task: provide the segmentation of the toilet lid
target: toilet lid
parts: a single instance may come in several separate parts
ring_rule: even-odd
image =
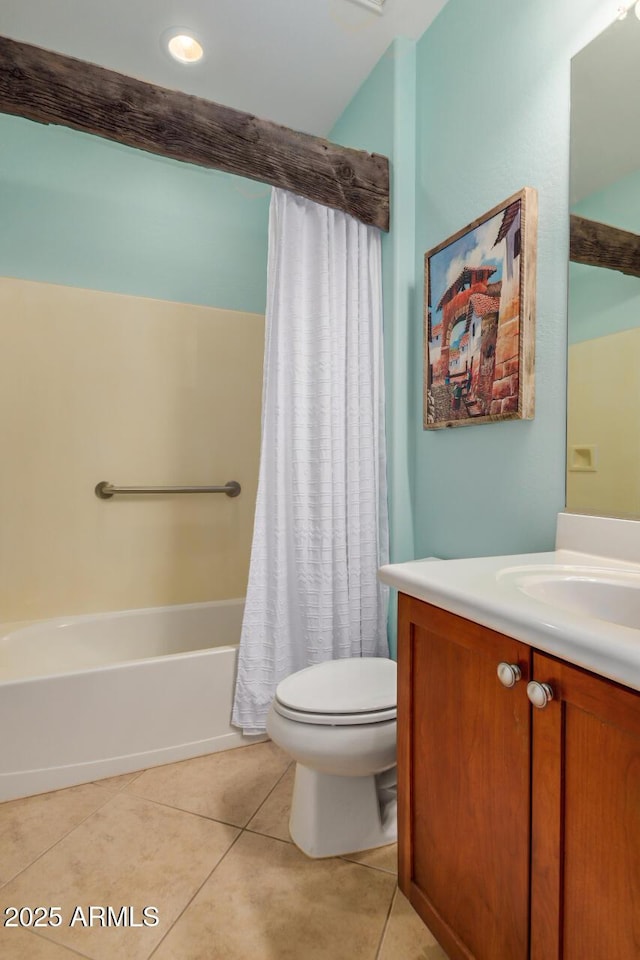
[[[284,707],[296,712],[324,716],[352,716],[364,714],[376,715],[395,713],[397,698],[397,664],[389,658],[349,658],[316,664],[295,673],[280,682],[276,690],[276,701]]]

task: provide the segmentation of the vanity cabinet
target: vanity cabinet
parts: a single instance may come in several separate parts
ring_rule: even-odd
[[[533,676],[551,687],[555,698],[542,710],[532,709],[532,799],[531,960],[636,960],[640,955],[640,694],[556,659],[534,652]]]
[[[523,643],[401,593],[399,606],[398,701],[399,885],[453,960],[638,960],[640,950],[640,694],[538,652]],[[527,697],[527,681],[534,679],[550,688],[554,696],[542,710],[532,707]],[[499,682],[496,671],[500,662],[518,667],[520,676],[509,689]]]

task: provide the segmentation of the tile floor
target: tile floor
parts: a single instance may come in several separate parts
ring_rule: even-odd
[[[267,742],[0,805],[0,957],[10,960],[189,960],[447,960],[396,886],[396,846],[340,858],[310,861],[290,841],[287,826],[294,767],[274,744]],[[6,928],[7,907],[58,907],[62,920],[57,926]],[[95,909],[91,923],[88,907],[131,907],[127,926],[101,926],[101,914]],[[159,923],[143,926],[143,907],[156,907]]]

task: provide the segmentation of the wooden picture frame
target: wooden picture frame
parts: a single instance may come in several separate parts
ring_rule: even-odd
[[[535,189],[526,187],[425,254],[424,367],[424,429],[436,429],[514,419],[534,419],[534,384],[537,198]]]

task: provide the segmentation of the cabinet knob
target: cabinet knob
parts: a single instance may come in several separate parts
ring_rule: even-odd
[[[527,686],[527,696],[531,703],[537,708],[542,709],[553,699],[553,690],[548,684],[535,681],[530,681]]]
[[[522,675],[520,667],[516,664],[510,664],[503,661],[498,664],[497,673],[499,679],[503,686],[508,688],[512,687],[521,679]]]

